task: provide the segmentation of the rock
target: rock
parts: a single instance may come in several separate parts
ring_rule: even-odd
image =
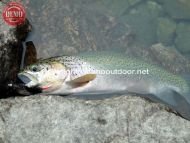
[[[87,143],[97,143],[95,142],[103,143],[107,142],[114,143],[123,143],[132,142],[136,143],[159,142],[187,142],[190,138],[190,122],[170,112],[168,112],[164,106],[146,101],[139,97],[124,96],[102,100],[84,100],[72,98],[67,98],[56,96],[41,96],[38,95],[21,98],[16,98],[0,100],[0,138],[1,142],[18,143],[23,143],[30,142],[35,143],[44,142],[48,143],[57,142],[67,142],[74,143],[78,142]]]
[[[190,37],[190,24],[188,23],[180,23],[177,25],[176,36],[177,34],[176,38],[175,43],[178,50],[183,54],[190,54],[190,49],[189,47],[190,43],[190,39],[189,41]]]
[[[130,6],[130,7],[135,5],[143,1],[144,0],[128,0],[128,2]]]
[[[174,19],[181,20],[186,19],[190,19],[190,15],[189,11],[190,7],[190,1],[188,0],[155,0],[162,4],[165,11]]]
[[[176,25],[179,21],[169,14],[166,15],[167,10],[174,9],[178,15],[182,10],[174,7],[179,5],[187,7],[189,2],[186,0],[175,0],[170,2],[162,0],[121,0],[117,1],[111,0],[103,0],[91,1],[79,0],[81,1],[73,0],[68,1],[66,0],[58,0],[54,1],[46,0],[42,0],[38,2],[23,0],[26,2],[29,18],[30,18],[35,29],[29,40],[33,41],[37,48],[38,58],[46,58],[64,54],[70,51],[69,53],[76,53],[86,51],[95,51],[115,49],[126,49],[126,47],[134,47],[134,46],[146,48],[156,43],[162,43],[166,46],[175,46],[174,43],[176,36]],[[73,47],[75,48],[68,49],[68,47]],[[182,3],[188,4],[186,6]],[[186,37],[182,39],[189,39]],[[186,43],[180,42],[185,45]],[[40,8],[42,12],[39,11]]]
[[[130,27],[135,39],[134,38],[134,43],[139,47],[148,47],[155,43],[157,41],[157,37],[156,33],[157,29],[157,18],[161,15],[163,11],[161,6],[155,2],[151,1],[147,1],[145,2],[140,4],[134,7],[124,15],[121,18],[122,21],[127,23]]]
[[[176,29],[176,23],[172,20],[168,18],[158,18],[157,34],[158,43],[159,42],[160,42],[167,46],[170,45],[172,45],[174,42],[175,35]]]
[[[119,16],[123,14],[130,6],[129,2],[127,1],[129,0],[117,0],[119,1],[111,0],[107,1],[109,0],[102,0],[104,1],[100,1],[99,4],[102,5],[103,3],[104,9],[108,9],[108,12],[113,16]]]
[[[115,17],[119,17],[128,11],[128,10],[142,2],[144,0],[116,0],[118,1],[112,0],[101,0],[103,1],[99,1],[98,0],[97,5],[102,7],[102,9],[107,9],[103,11],[107,11],[111,16]]]
[[[156,60],[158,64],[159,63],[164,67],[174,73],[186,74],[190,73],[190,61],[182,55],[174,48],[170,47],[166,47],[159,43],[158,44],[152,45],[152,47],[150,49],[151,56],[155,58],[153,59]]]
[[[17,27],[12,27],[8,25],[3,21],[2,17],[0,17],[0,59],[0,85],[4,84],[9,81],[14,80],[18,71],[20,66],[22,43],[22,41],[24,41],[28,33],[31,29],[31,27],[28,21],[27,20],[24,24]],[[0,10],[2,10],[3,6],[5,6],[0,0]],[[1,86],[0,88],[0,92],[2,93]],[[1,93],[0,98],[3,96]]]
[[[189,59],[185,57],[178,51],[173,47],[169,47],[165,46],[161,43],[156,43],[158,44],[153,44],[151,47],[147,48],[138,48],[140,47],[127,48],[126,53],[128,56],[132,56],[140,59],[147,62],[148,63],[154,64],[163,68],[175,74],[181,74],[188,75],[190,72],[190,63]]]
[[[65,0],[58,0],[54,1],[48,0],[41,0],[37,5],[35,1],[31,1],[27,4],[29,16],[35,29],[28,39],[34,42],[37,49],[38,56],[41,58],[51,57],[65,54],[65,51],[69,51],[67,48],[66,50],[63,48],[73,47],[70,53],[73,53],[83,51],[94,51],[113,48],[127,47],[128,42],[127,38],[130,34],[130,30],[127,24],[121,22],[110,14],[108,8],[102,7],[100,5],[101,1],[98,2],[90,1],[87,2],[83,0],[81,1],[73,0],[69,1]],[[118,6],[127,6],[122,4],[125,1],[121,1],[121,4],[118,3]],[[41,9],[42,12],[37,11]],[[131,5],[133,4],[131,1]]]

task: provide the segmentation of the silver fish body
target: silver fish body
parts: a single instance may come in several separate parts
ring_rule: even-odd
[[[34,84],[32,85],[43,85],[44,92],[51,94],[73,94],[86,93],[87,95],[91,93],[95,94],[104,93],[135,93],[141,96],[147,97],[155,101],[161,102],[167,105],[171,108],[175,110],[179,113],[185,118],[190,119],[190,89],[187,81],[181,77],[177,75],[171,73],[157,66],[152,65],[136,59],[128,57],[125,55],[120,53],[106,52],[99,52],[95,53],[82,53],[78,55],[74,56],[65,56],[52,58],[40,61],[36,64],[27,67],[24,71],[20,72],[18,76],[20,76],[22,81],[22,76],[27,76]],[[37,66],[38,72],[35,72],[30,69],[33,66]],[[51,74],[48,75],[48,70],[51,70]],[[137,73],[137,71],[143,71],[143,73]],[[47,74],[46,78],[40,78],[45,76]],[[32,75],[33,79],[29,76]],[[121,73],[125,71],[125,74]],[[56,76],[52,76],[55,74],[56,72]],[[40,70],[38,69],[42,69],[45,71]],[[49,78],[47,81],[47,77]]]

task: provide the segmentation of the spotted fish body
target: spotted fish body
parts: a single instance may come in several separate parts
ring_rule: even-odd
[[[131,58],[121,53],[105,52],[89,53],[82,53],[78,55],[74,56],[66,56],[58,57],[42,60],[35,64],[30,66],[23,71],[19,73],[19,75],[22,81],[23,75],[33,81],[33,86],[39,85],[43,85],[44,91],[50,94],[63,94],[92,93],[125,93],[129,92],[138,94],[140,96],[144,96],[149,98],[155,101],[161,102],[167,105],[171,108],[175,110],[179,113],[185,118],[190,119],[190,104],[189,106],[190,98],[190,89],[188,84],[186,80],[181,77],[171,73],[159,67],[144,62],[137,59]],[[112,71],[121,69],[126,71],[131,70],[148,70],[148,74],[106,74],[97,74],[96,71],[99,70],[108,70]],[[29,69],[33,66],[41,67],[39,72],[34,72]],[[55,69],[50,72],[57,75],[56,76],[50,75],[46,75],[47,71],[53,68]],[[46,76],[50,78],[49,80],[45,80],[38,78]],[[52,86],[47,86],[48,84]]]
[[[134,58],[127,57],[126,55],[119,53],[99,52],[101,53],[95,54],[91,53],[85,54],[81,54],[81,56],[77,57],[89,63],[96,69],[113,70],[117,69],[130,70],[136,70],[141,69],[139,70],[144,70],[148,69],[148,74],[141,74],[117,75],[105,75],[108,76],[108,79],[112,79],[111,81],[119,80],[119,82],[124,82],[121,84],[124,84],[126,88],[130,86],[128,85],[133,82],[134,80],[135,84],[134,86],[138,85],[139,82],[143,82],[147,84],[151,84],[153,85],[149,85],[149,90],[150,89],[148,93],[150,93],[152,88],[152,92],[158,88],[171,88],[174,90],[183,94],[189,93],[190,89],[190,88],[187,81],[181,77],[177,75],[171,73],[157,66],[152,65]],[[109,77],[111,76],[112,78]]]

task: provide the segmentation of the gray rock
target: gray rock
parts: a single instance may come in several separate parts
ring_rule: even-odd
[[[128,0],[116,0],[118,1],[112,0],[103,0],[105,1],[101,1],[97,4],[105,6],[104,7],[104,9],[108,9],[108,12],[113,16],[119,16],[123,14],[130,6],[130,4]]]
[[[114,1],[116,0],[102,0],[104,1],[99,1],[95,2],[98,4],[96,5],[102,7],[100,8],[106,10],[109,14],[115,17],[119,17],[125,13],[127,11],[136,5],[137,5],[143,1],[144,0],[120,0]]]
[[[154,44],[149,48],[145,48],[133,47],[127,48],[126,53],[128,56],[132,56],[140,59],[147,62],[148,63],[154,64],[158,66],[160,66],[169,71],[175,74],[179,74],[188,75],[190,72],[190,62],[188,58],[183,55],[177,50],[174,47],[170,46],[165,46],[161,43],[156,43],[158,44]]]
[[[124,22],[128,23],[128,25],[130,25],[131,30],[134,35],[134,41],[138,47],[148,47],[155,43],[157,41],[157,37],[156,33],[157,29],[157,18],[161,16],[159,15],[162,15],[162,7],[158,4],[155,2],[151,1],[147,1],[139,4],[131,9],[121,17],[121,20]]]
[[[185,19],[190,19],[190,15],[189,11],[190,7],[190,1],[188,0],[155,0],[162,4],[165,11],[173,18],[178,20]]]
[[[181,53],[185,54],[189,54],[190,52],[190,47],[189,49],[190,41],[190,24],[188,23],[179,23],[177,26],[176,36],[177,35],[175,42],[177,48]]]
[[[131,142],[136,143],[159,142],[163,143],[168,142],[188,142],[190,138],[190,122],[170,112],[166,111],[167,110],[164,106],[149,102],[138,97],[124,96],[102,100],[84,100],[72,98],[67,98],[56,96],[33,96],[21,98],[16,98],[0,100],[0,141],[4,143],[46,143],[57,143],[61,142],[66,143],[90,143],[127,143]]]
[[[162,66],[170,71],[174,73],[182,74],[186,74],[186,75],[190,73],[190,61],[176,50],[174,47],[166,47],[162,45],[164,44],[158,43],[158,44],[151,45],[153,46],[149,49],[149,56],[152,57],[152,60],[157,62],[157,64],[161,64],[161,66]]]
[[[176,23],[172,20],[168,18],[158,18],[157,35],[158,42],[160,42],[167,46],[170,45],[172,45],[174,42],[175,35],[176,29]]]
[[[97,1],[73,0],[68,1],[66,0],[58,0],[54,1],[48,0],[42,0],[37,3],[34,1],[32,1],[27,5],[29,18],[34,28],[33,34],[28,38],[34,42],[38,51],[38,56],[43,58],[61,55],[71,53],[70,50],[64,48],[74,47],[74,53],[81,51],[95,51],[105,49],[115,48],[126,47],[128,42],[127,38],[130,33],[130,29],[127,24],[121,22],[110,14],[109,9],[104,7],[103,4],[101,6],[101,1]],[[124,0],[119,2],[117,8],[120,6],[126,7]],[[40,8],[42,12],[38,12]],[[131,3],[131,5],[135,3]]]

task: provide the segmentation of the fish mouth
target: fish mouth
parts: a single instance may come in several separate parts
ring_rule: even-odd
[[[18,77],[23,83],[26,87],[33,88],[35,87],[40,89],[41,90],[45,91],[49,89],[49,87],[50,89],[52,85],[47,83],[39,84],[37,79],[35,77],[28,73],[20,73],[19,72]]]
[[[48,84],[50,85],[43,85],[39,87],[44,91],[49,90],[47,89],[51,88],[52,85]]]
[[[24,85],[28,87],[32,87],[37,86],[38,82],[38,81],[35,77],[28,73],[24,72],[23,73],[19,73],[17,76],[23,83]]]

